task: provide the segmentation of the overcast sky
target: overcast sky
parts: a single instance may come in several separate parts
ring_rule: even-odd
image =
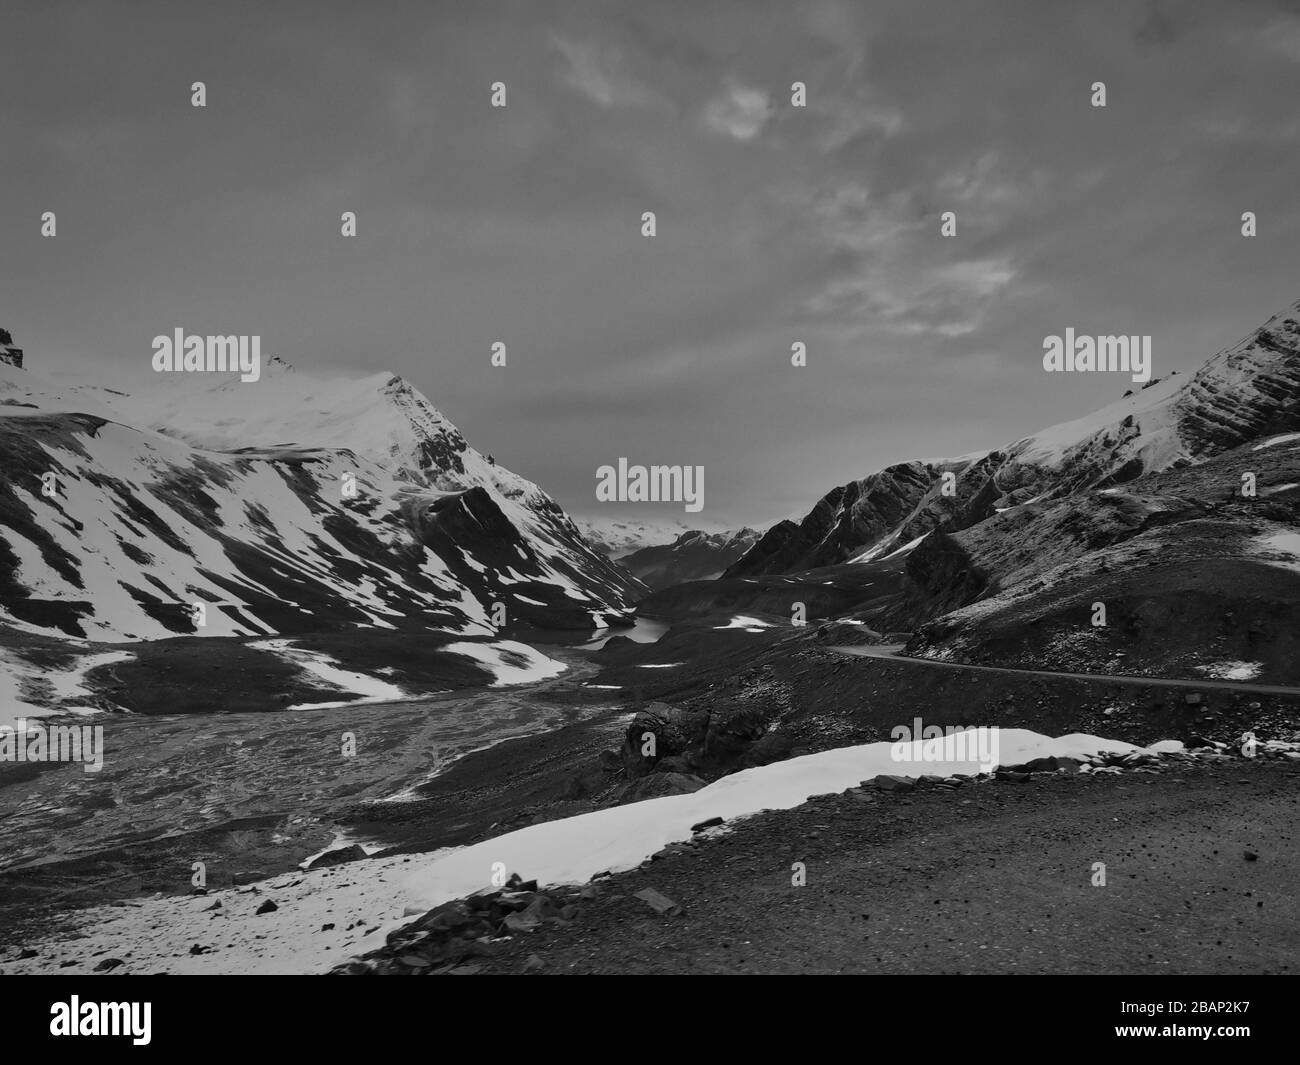
[[[616,460],[705,466],[705,521],[751,525],[806,511],[825,490],[891,462],[992,447],[1120,397],[1128,377],[1043,373],[1042,338],[1056,332],[1152,334],[1155,375],[1194,366],[1300,296],[1300,4],[1277,2],[852,2],[394,3],[7,2],[0,112],[0,317],[36,370],[147,367],[152,336],[173,330],[253,334],[302,370],[395,371],[412,381],[482,450],[545,487],[573,514],[615,513],[595,502],[596,467]],[[339,215],[357,211],[359,236],[341,237]],[[57,212],[58,237],[41,239],[40,214]],[[190,84],[207,82],[207,109],[190,107]],[[957,211],[957,237],[940,237],[940,213]],[[790,367],[790,344],[808,344],[808,368]],[[1240,236],[1244,210],[1258,212],[1259,236]],[[508,368],[490,366],[490,344],[508,344]],[[506,82],[508,107],[490,108],[492,82]],[[807,108],[791,107],[791,82],[807,83]],[[641,236],[641,212],[657,212],[658,236]],[[1107,107],[1090,107],[1092,82],[1106,82]],[[677,504],[642,510],[690,520]]]

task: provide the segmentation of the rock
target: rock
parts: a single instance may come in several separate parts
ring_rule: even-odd
[[[18,960],[23,960],[37,957],[39,956],[37,951],[31,948],[24,948],[18,955]]]
[[[752,742],[744,752],[739,764],[746,768],[766,765],[789,758],[794,751],[793,740],[787,735],[776,732],[767,732]]]
[[[1004,781],[1019,783],[1024,783],[1029,782],[1031,778],[1031,774],[1027,772],[1014,770],[998,770],[995,774],[996,779]]]
[[[670,795],[687,794],[696,791],[705,786],[706,782],[697,776],[675,773],[653,773],[638,781],[626,794],[626,801],[632,802]]]
[[[867,783],[873,784],[878,790],[889,792],[907,792],[915,789],[916,783],[913,778],[893,775],[879,775]]]
[[[212,905],[205,908],[203,912],[210,912],[222,908],[222,903],[220,899],[214,901]]]
[[[690,826],[693,833],[702,831],[725,823],[725,819],[719,816],[715,816]]]
[[[748,701],[736,699],[723,699],[715,703],[711,714],[707,715],[707,730],[704,740],[702,755],[708,764],[725,767],[733,767],[749,756],[752,747],[767,734],[771,708],[760,706]],[[770,742],[781,745],[776,750],[785,750],[790,757],[796,756],[796,749],[778,740]],[[775,750],[762,754],[762,758],[770,758]]]
[[[326,923],[322,925],[321,930],[323,932],[335,929],[335,923]]]
[[[647,768],[658,760],[676,755],[683,755],[703,742],[710,719],[709,712],[686,710],[661,702],[654,702],[636,714],[626,730],[622,755],[627,765],[643,769]],[[647,760],[641,753],[647,732],[655,736],[655,757]]]
[[[634,893],[634,897],[638,898],[645,902],[658,914],[676,916],[683,913],[682,907],[677,903],[653,888],[648,887]]]
[[[1198,692],[1189,692],[1184,695],[1184,704],[1190,706],[1198,706],[1202,704],[1203,700],[1202,694]]]
[[[924,788],[936,787],[943,783],[943,778],[936,775],[925,774],[916,779],[916,786]]]
[[[501,928],[503,932],[509,933],[530,932],[542,924],[542,918],[530,907],[523,911],[509,914],[502,923]]]
[[[199,944],[193,944],[189,951],[190,955],[201,955],[210,952],[212,948],[203,946]]]
[[[350,846],[336,848],[325,852],[311,861],[306,867],[309,870],[333,866],[366,858],[367,854],[360,845],[355,844]]]
[[[432,963],[427,959],[414,955],[404,955],[398,958],[398,962],[403,965],[414,968],[428,968]]]
[[[110,971],[126,963],[121,959],[109,957],[103,960],[96,965],[93,971],[100,972],[105,972]]]
[[[1258,855],[1251,851],[1247,850],[1242,853],[1245,860],[1252,862],[1258,860]]]
[[[532,954],[525,961],[523,968],[523,973],[534,973],[539,972],[544,969],[544,962],[536,954]]]
[[[271,912],[278,910],[278,906],[274,901],[267,899],[259,906],[255,912],[259,915]]]
[[[461,902],[455,900],[442,904],[426,912],[409,927],[413,931],[426,931],[449,932],[459,931],[476,923],[480,919],[467,912],[467,907]]]

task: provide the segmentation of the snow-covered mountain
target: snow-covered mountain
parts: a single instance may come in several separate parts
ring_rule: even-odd
[[[800,522],[784,521],[770,528],[748,553],[726,571],[728,578],[792,572],[850,561],[871,561],[914,543],[936,527],[957,532],[1025,502],[1057,500],[1076,492],[1126,483],[1151,472],[1199,462],[1274,430],[1280,431],[1300,425],[1300,311],[1299,302],[1208,361],[1197,373],[1158,379],[1093,414],[1009,443],[1005,447],[954,459],[900,463],[829,491]],[[949,494],[944,494],[944,473],[951,473]]]
[[[619,559],[620,564],[652,589],[659,590],[690,581],[710,580],[718,577],[756,543],[761,534],[755,529],[744,528],[734,531],[712,532],[692,530],[683,533],[672,543],[641,548]]]
[[[0,488],[0,620],[23,630],[113,641],[150,639],[181,633],[210,636],[329,631],[353,626],[490,635],[495,603],[505,606],[506,623],[589,628],[621,615],[643,588],[591,548],[559,506],[541,489],[470,447],[463,435],[410,384],[387,372],[359,379],[314,377],[273,358],[257,383],[218,373],[175,373],[152,376],[143,389],[127,391],[95,383],[64,385],[34,375],[28,368],[0,361],[0,450],[6,458]]]
[[[612,559],[618,560],[644,548],[669,545],[685,534],[703,532],[711,535],[726,532],[722,526],[697,522],[692,526],[673,518],[632,519],[611,517],[593,517],[575,516],[574,521],[592,546],[600,553]]]

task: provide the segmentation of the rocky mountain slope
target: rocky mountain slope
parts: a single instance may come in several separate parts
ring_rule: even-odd
[[[931,544],[932,536],[908,558],[908,572],[918,621],[928,617],[908,647],[911,653],[953,660],[1062,670],[1300,684],[1300,467],[1300,434],[1282,433],[1249,443],[1206,461],[1143,476],[1132,483],[1014,509]],[[1256,495],[1241,494],[1242,476],[1255,477]],[[954,572],[966,574],[964,586],[953,581]]]
[[[784,521],[769,529],[752,550],[726,571],[728,578],[794,572],[837,563],[878,558],[935,529],[960,531],[1025,502],[1059,499],[1085,489],[1100,489],[1129,482],[1146,473],[1199,462],[1265,434],[1300,426],[1300,306],[1299,302],[1208,361],[1196,374],[1160,378],[1092,415],[1013,442],[1002,448],[949,460],[903,462],[829,491],[799,523]]]

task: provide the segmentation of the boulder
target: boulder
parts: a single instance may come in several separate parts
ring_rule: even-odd
[[[896,792],[905,792],[913,790],[916,786],[916,782],[913,778],[893,775],[880,775],[865,783],[873,784],[879,791]]]
[[[364,859],[369,856],[360,845],[354,844],[350,846],[336,848],[325,852],[312,860],[306,867],[308,870],[326,867]]]

